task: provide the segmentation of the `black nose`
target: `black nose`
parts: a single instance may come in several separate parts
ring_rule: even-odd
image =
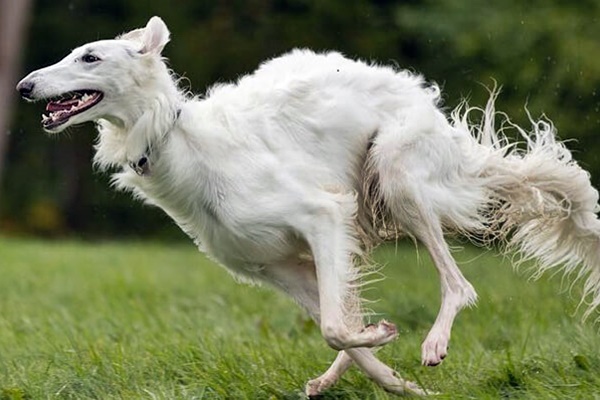
[[[32,94],[34,87],[35,86],[33,82],[29,81],[23,81],[18,84],[16,89],[17,89],[22,97],[28,99],[32,99]]]

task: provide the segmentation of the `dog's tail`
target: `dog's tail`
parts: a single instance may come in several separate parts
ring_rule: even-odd
[[[562,270],[566,275],[574,275],[577,280],[585,280],[583,301],[588,305],[584,319],[600,306],[600,222],[595,214],[599,211],[597,190],[592,187],[589,174],[579,166],[563,143],[556,138],[556,130],[549,120],[532,121],[533,131],[528,132],[512,123],[505,115],[495,111],[494,106],[497,93],[493,91],[485,109],[470,108],[465,104],[455,109],[450,118],[454,129],[465,132],[470,139],[463,143],[467,162],[478,166],[478,178],[487,192],[485,204],[478,211],[481,231],[476,235],[492,240],[500,240],[508,251],[515,251],[521,255],[520,261],[534,260],[537,276],[550,269]],[[510,142],[506,137],[507,128],[516,133],[523,139],[521,143]],[[468,117],[476,111],[484,115],[478,125],[471,124]],[[502,121],[497,130],[496,119],[500,116]]]

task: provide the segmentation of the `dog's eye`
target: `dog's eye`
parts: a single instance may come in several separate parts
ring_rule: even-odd
[[[96,56],[91,54],[87,54],[83,56],[82,55],[81,59],[83,62],[88,63],[94,63],[100,61],[100,60],[101,59]]]

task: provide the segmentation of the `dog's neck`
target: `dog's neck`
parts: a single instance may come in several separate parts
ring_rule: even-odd
[[[102,119],[97,122],[99,138],[96,148],[95,162],[102,170],[116,167],[131,168],[140,175],[148,175],[152,163],[158,155],[160,148],[168,137],[169,134],[177,125],[185,99],[178,91],[176,96],[170,95],[161,95],[155,96],[145,109],[140,112],[139,117],[134,120],[129,121],[121,119],[115,121],[110,118]]]
[[[160,146],[167,136],[167,133],[174,129],[178,121],[179,117],[181,113],[181,108],[176,108],[175,115],[171,126],[165,133],[165,134],[158,138],[162,142],[154,143],[150,142],[146,148],[143,154],[136,160],[129,162],[129,167],[140,176],[146,176],[150,174],[151,167],[157,156],[157,152]]]
[[[148,175],[152,163],[158,156],[159,150],[172,130],[176,127],[183,105],[188,99],[179,89],[176,82],[166,66],[161,60],[155,59],[149,67],[149,72],[140,76],[136,87],[130,89],[127,95],[122,97],[123,104],[115,106],[111,116],[106,116],[98,122],[98,130],[100,134],[95,158],[95,162],[100,168],[105,169],[117,167],[124,168],[131,168],[140,175]]]

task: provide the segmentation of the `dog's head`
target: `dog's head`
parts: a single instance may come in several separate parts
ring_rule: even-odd
[[[32,72],[18,83],[17,89],[24,98],[30,101],[47,100],[46,111],[42,116],[42,127],[49,133],[59,132],[72,125],[100,119],[106,119],[117,124],[124,124],[132,110],[125,108],[134,104],[141,108],[143,102],[144,94],[152,90],[157,75],[166,71],[160,55],[170,36],[168,28],[160,18],[152,17],[144,28],[134,30],[111,40],[103,40],[90,43],[77,48],[56,64]]]

